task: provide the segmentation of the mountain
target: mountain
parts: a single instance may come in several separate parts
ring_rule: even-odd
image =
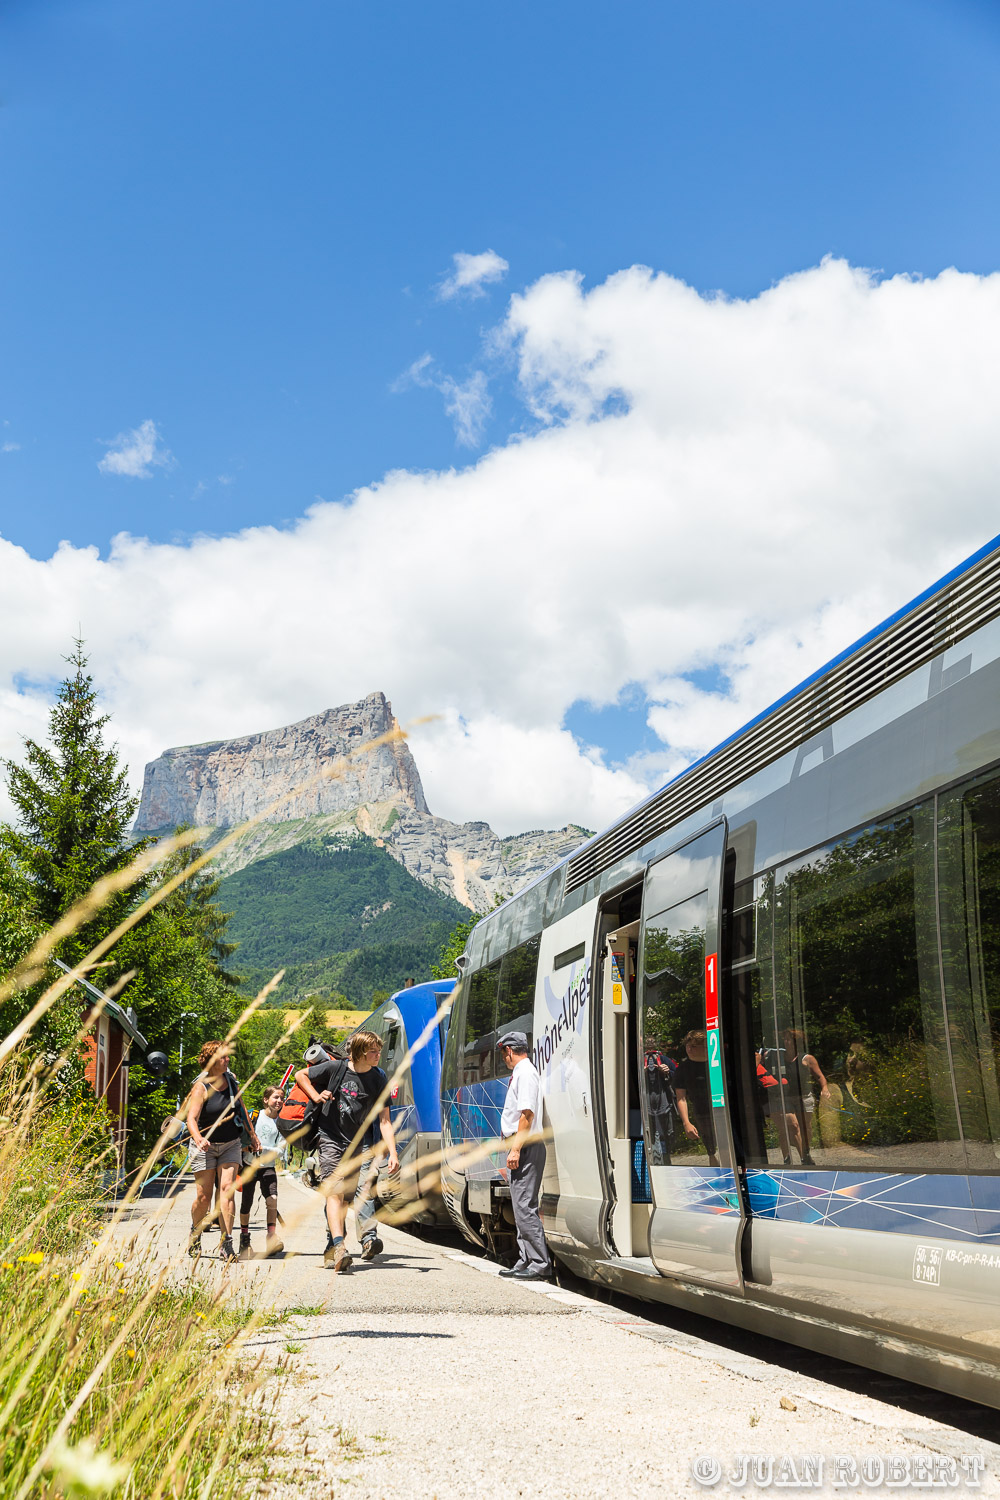
[[[404,739],[366,749],[374,741],[399,728],[384,694],[374,693],[354,704],[342,705],[289,726],[259,734],[169,749],[146,767],[135,833],[163,833],[184,822],[205,829],[208,844],[248,818],[264,816],[218,855],[217,873],[226,876],[301,844],[363,834],[425,886],[473,910],[484,911],[543,872],[589,837],[589,830],[572,824],[555,831],[537,830],[502,839],[485,822],[454,823],[430,814],[414,759]]]
[[[232,913],[228,935],[239,943],[236,962],[247,989],[256,991],[281,967],[287,971],[278,996],[283,1006],[319,995],[329,1002],[368,1008],[377,992],[398,989],[407,976],[424,977],[456,923],[468,917],[467,910],[452,898],[424,886],[372,840],[357,836],[314,839],[258,860],[222,880],[218,900],[222,908]]]
[[[457,824],[430,814],[413,754],[402,737],[379,743],[399,728],[383,693],[374,693],[357,703],[342,705],[286,727],[232,739],[170,749],[146,766],[135,834],[162,834],[185,822],[199,828],[208,849],[239,824],[254,818],[214,859],[222,909],[233,912],[228,935],[240,943],[234,961],[247,989],[256,990],[281,967],[287,972],[279,993],[282,1005],[316,996],[366,1008],[377,994],[398,988],[407,976],[424,977],[450,932],[473,911],[484,911],[541,874],[590,835],[579,825],[500,838],[485,821]]]

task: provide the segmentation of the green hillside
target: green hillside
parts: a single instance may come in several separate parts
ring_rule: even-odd
[[[451,930],[469,913],[454,899],[425,887],[373,841],[360,837],[307,842],[257,861],[223,880],[217,900],[222,910],[233,912],[227,935],[240,944],[233,961],[249,989],[283,966],[288,972],[279,997],[283,1004],[315,991],[342,996],[351,1004],[366,1005],[374,991],[397,989],[408,975],[423,978]]]

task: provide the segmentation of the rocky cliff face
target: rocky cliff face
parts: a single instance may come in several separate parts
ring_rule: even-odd
[[[343,812],[368,804],[390,804],[425,814],[427,810],[419,774],[407,745],[402,740],[344,760],[367,743],[397,727],[389,704],[382,693],[374,693],[357,703],[333,709],[286,727],[236,739],[171,749],[147,766],[135,832],[151,832],[187,823],[197,826],[230,827],[271,808],[265,821],[277,823]],[[322,773],[336,769],[329,778]]]
[[[233,827],[265,811],[265,818],[243,833],[218,856],[218,871],[225,876],[303,841],[333,834],[372,837],[422,883],[452,896],[472,910],[484,910],[528,883],[581,843],[589,832],[575,824],[554,832],[536,831],[502,841],[485,822],[456,824],[429,814],[415,760],[403,740],[362,754],[363,746],[397,726],[388,701],[376,692],[358,703],[339,707],[287,727],[238,739],[172,749],[147,765],[135,832],[158,832],[184,823],[219,830]],[[328,779],[320,773],[337,766],[337,775]]]

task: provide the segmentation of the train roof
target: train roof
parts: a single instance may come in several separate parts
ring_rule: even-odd
[[[1000,536],[996,536],[705,754],[522,889],[510,901],[547,879],[557,870],[568,865],[566,890],[571,892],[609,864],[631,852],[734,783],[756,772],[796,745],[807,741],[836,720],[1000,613]]]

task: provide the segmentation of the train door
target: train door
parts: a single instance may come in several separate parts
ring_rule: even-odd
[[[648,1258],[651,1203],[642,1125],[638,1061],[638,1018],[636,998],[640,928],[641,886],[636,885],[614,896],[602,908],[599,930],[600,952],[600,1080],[602,1084],[608,1173],[608,1236],[618,1258]]]
[[[641,1050],[640,1089],[652,1206],[649,1228],[649,1254],[660,1273],[742,1290],[740,1247],[745,1214],[735,1175],[735,1157],[727,1109],[719,1010],[723,916],[722,903],[726,826],[724,819],[648,868],[643,890],[638,959],[638,1046]]]

